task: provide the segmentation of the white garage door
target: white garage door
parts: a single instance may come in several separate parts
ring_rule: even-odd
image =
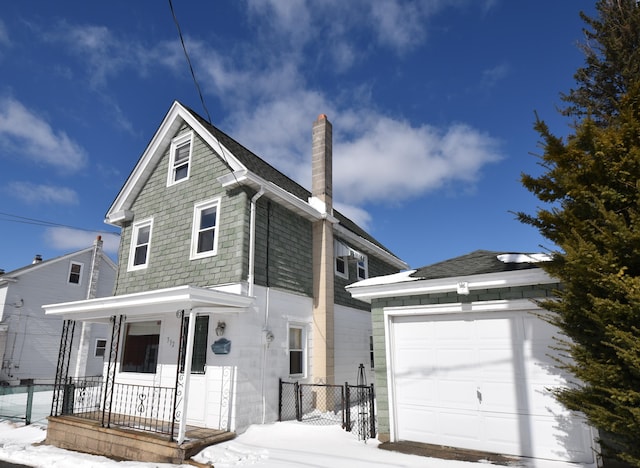
[[[554,327],[528,312],[506,312],[400,317],[393,318],[391,329],[391,372],[393,392],[395,439],[442,445],[530,457],[588,463],[593,463],[591,431],[582,419],[564,410],[555,400],[547,388],[565,384],[550,356]]]

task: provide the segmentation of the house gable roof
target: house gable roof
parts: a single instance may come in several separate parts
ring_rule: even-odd
[[[203,118],[191,109],[175,101],[167,113],[147,147],[106,214],[105,222],[116,225],[133,218],[131,208],[137,196],[140,192],[177,131],[185,122],[226,162],[230,169],[230,174],[219,179],[223,186],[229,188],[235,185],[245,185],[257,190],[265,190],[265,195],[279,202],[308,219],[319,220],[327,216],[344,229],[337,229],[337,233],[351,234],[351,241],[358,243],[364,248],[380,256],[400,269],[408,268],[407,264],[394,255],[385,247],[355,223],[337,211],[327,215],[319,211],[309,203],[311,193]]]
[[[65,261],[88,252],[92,251],[94,247],[93,246],[84,249],[63,255],[33,263],[6,273],[0,276],[0,285],[4,282],[8,282],[15,280],[21,276],[61,261]],[[116,271],[118,266],[103,252],[101,252],[102,261],[106,262],[109,267]]]

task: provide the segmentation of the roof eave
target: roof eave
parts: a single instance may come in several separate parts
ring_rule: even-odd
[[[493,289],[522,286],[536,284],[551,284],[559,282],[540,268],[484,274],[461,276],[433,279],[428,280],[400,275],[397,282],[385,281],[383,276],[377,284],[374,279],[352,284],[346,287],[352,297],[369,303],[373,300],[382,298],[457,292],[461,283],[465,283],[469,292],[482,289]]]

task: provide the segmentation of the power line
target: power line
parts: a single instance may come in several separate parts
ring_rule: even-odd
[[[188,53],[184,41],[181,29],[173,7],[172,0],[169,0],[169,4],[175,25],[176,25],[184,53],[189,66],[190,71],[199,96],[201,102],[208,119],[208,123],[212,125],[212,121],[208,110],[205,103],[200,87],[196,78],[194,70]]]
[[[4,212],[0,212],[0,221],[3,221],[49,227],[60,227],[82,231],[90,232],[94,232],[119,236],[119,233],[109,231],[85,228],[43,220],[16,215]]]

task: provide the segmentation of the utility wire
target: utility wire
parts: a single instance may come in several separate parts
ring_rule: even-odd
[[[91,229],[79,227],[32,218],[12,214],[4,212],[0,212],[0,221],[4,221],[48,227],[60,227],[89,232],[94,232],[119,236],[120,234],[110,231]]]
[[[184,53],[190,69],[191,74],[197,90],[201,102],[208,119],[208,123],[212,124],[211,118],[203,97],[200,87],[196,78],[194,70],[188,53],[184,41],[181,29],[173,7],[172,0],[169,0],[169,4],[173,19],[177,29]]]

